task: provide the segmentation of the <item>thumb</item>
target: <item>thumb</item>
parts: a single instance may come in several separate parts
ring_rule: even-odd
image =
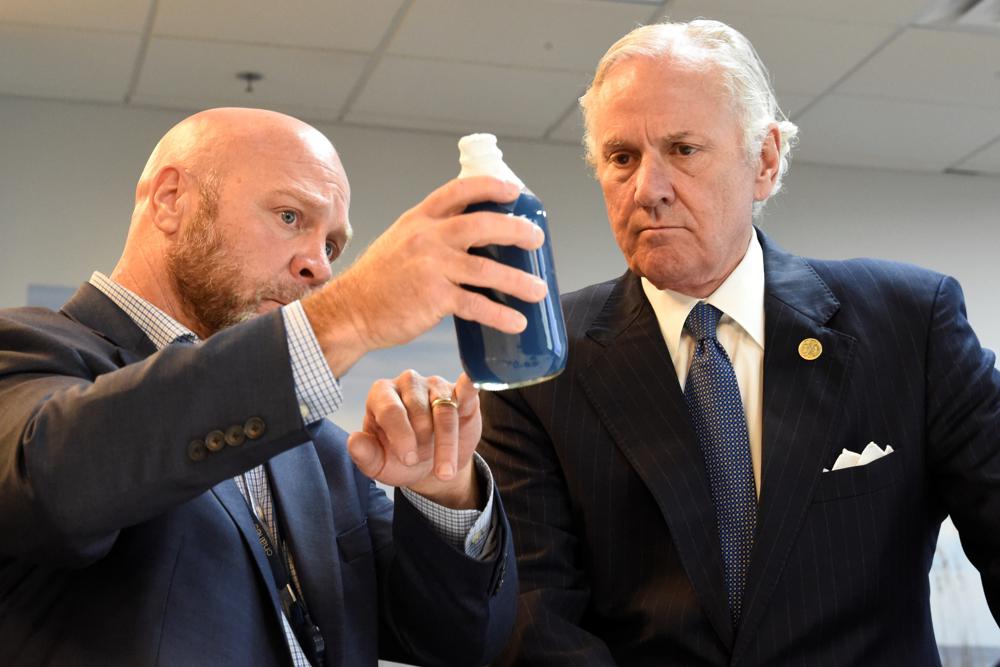
[[[348,437],[348,451],[356,466],[369,478],[374,478],[380,474],[385,464],[385,457],[384,452],[377,438],[370,434],[363,432],[355,432]]]

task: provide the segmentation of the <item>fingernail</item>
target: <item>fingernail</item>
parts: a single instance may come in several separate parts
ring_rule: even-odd
[[[539,243],[543,243],[545,236],[543,230],[538,226],[534,226],[534,234],[535,240]]]
[[[418,455],[415,451],[411,451],[406,454],[404,458],[404,462],[407,466],[411,466],[416,465],[419,461]]]
[[[442,479],[450,479],[454,474],[454,469],[451,463],[444,463],[439,465],[437,471],[437,476]]]

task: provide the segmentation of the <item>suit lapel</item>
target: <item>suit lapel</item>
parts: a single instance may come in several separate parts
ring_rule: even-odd
[[[251,520],[247,503],[236,484],[231,478],[218,484],[210,491],[222,505],[238,529],[246,543],[247,548],[264,580],[275,611],[278,615],[283,614],[276,591],[276,586],[273,574],[262,549],[259,545]]]
[[[806,513],[831,443],[836,441],[835,418],[853,356],[855,339],[825,326],[839,308],[839,303],[827,286],[804,260],[779,250],[758,231],[764,253],[765,275],[765,334],[762,467],[762,478],[758,529],[743,606],[743,616],[733,655],[734,663],[751,640],[767,606]],[[822,354],[811,362],[799,354],[799,343],[809,337],[822,343]]]
[[[654,313],[643,293],[639,279],[629,272],[618,281],[602,311],[588,331],[588,336],[604,349],[594,353],[590,364],[578,372],[578,379],[619,448],[648,488],[664,517],[686,572],[721,641],[728,647],[732,645],[733,632],[729,616],[714,507],[702,454],[690,421],[673,366]]]
[[[344,636],[346,626],[342,601],[341,571],[336,540],[336,531],[330,495],[314,445],[308,443],[283,452],[271,459],[267,464],[273,483],[271,487],[276,500],[280,531],[289,544],[308,609],[314,620],[324,631],[327,641],[327,661],[331,664],[340,664],[343,660],[343,643],[330,641],[333,637]]]

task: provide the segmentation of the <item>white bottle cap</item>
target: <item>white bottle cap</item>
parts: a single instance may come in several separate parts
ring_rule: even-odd
[[[502,153],[497,146],[497,139],[495,135],[486,133],[477,133],[462,137],[459,141],[461,171],[458,178],[465,178],[477,176],[490,176],[513,183],[524,189],[524,184],[505,163],[502,158]]]

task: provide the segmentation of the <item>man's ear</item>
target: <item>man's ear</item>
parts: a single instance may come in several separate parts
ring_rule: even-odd
[[[777,124],[771,124],[763,140],[760,151],[760,159],[755,177],[754,190],[754,201],[762,201],[768,198],[772,192],[778,176],[780,165],[781,134]]]
[[[175,234],[179,231],[186,207],[190,206],[191,199],[188,179],[175,167],[168,166],[162,168],[154,177],[151,183],[148,198],[148,205],[151,219],[157,228],[164,234],[169,236]]]

